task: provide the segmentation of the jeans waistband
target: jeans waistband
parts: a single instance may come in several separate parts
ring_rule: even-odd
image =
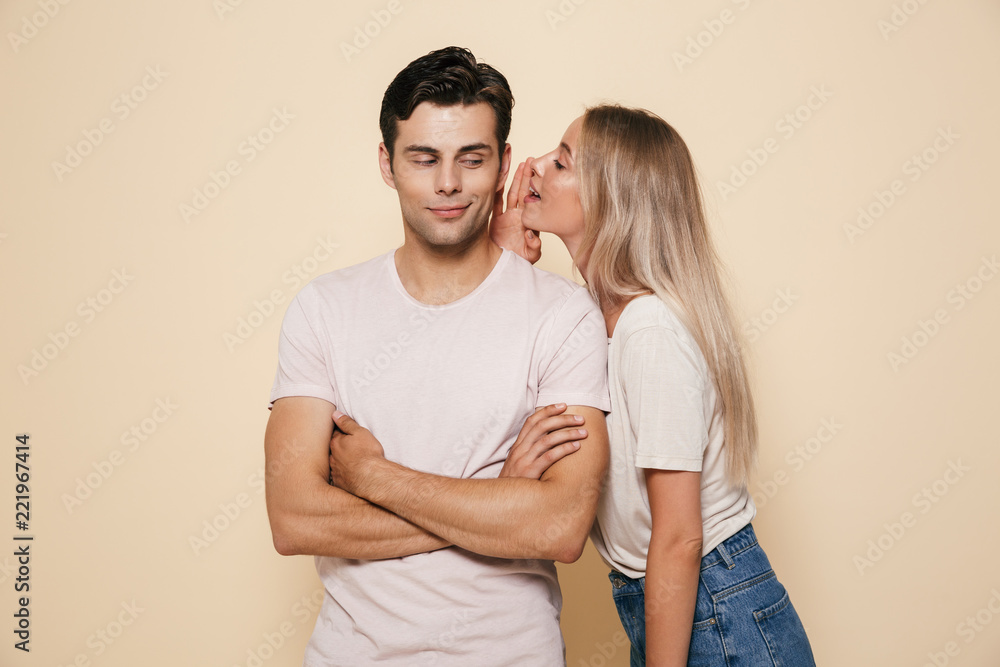
[[[751,524],[747,525],[725,540],[702,558],[701,567],[703,569],[720,562],[724,563],[729,569],[733,566],[732,557],[737,554],[751,547],[755,546],[758,542]]]

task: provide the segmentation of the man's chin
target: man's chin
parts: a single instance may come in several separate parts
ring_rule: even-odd
[[[467,224],[448,224],[444,229],[442,224],[439,220],[433,224],[413,229],[414,233],[428,246],[443,250],[452,249],[459,249],[473,244],[481,237],[487,237],[487,226],[485,222],[477,226],[471,226]]]

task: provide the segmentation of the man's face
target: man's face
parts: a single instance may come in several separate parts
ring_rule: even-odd
[[[505,184],[510,157],[510,147],[506,146],[502,155],[497,152],[494,112],[488,104],[440,106],[425,101],[417,106],[408,120],[398,122],[398,131],[392,164],[384,144],[379,145],[380,166],[384,180],[397,191],[408,238],[438,248],[469,245],[484,233],[491,212],[495,193]]]

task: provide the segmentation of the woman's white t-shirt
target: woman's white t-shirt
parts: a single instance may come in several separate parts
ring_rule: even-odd
[[[703,531],[703,556],[749,523],[755,514],[755,507],[746,486],[734,486],[727,480],[724,448],[724,430],[720,402],[706,362],[695,340],[669,306],[656,296],[648,295],[633,299],[624,307],[609,343],[609,384],[612,410],[607,420],[611,453],[607,484],[601,497],[591,537],[602,558],[611,567],[632,578],[644,577],[652,524],[643,468],[700,472]]]

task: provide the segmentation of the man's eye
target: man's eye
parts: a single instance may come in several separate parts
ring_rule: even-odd
[[[426,159],[424,160],[414,160],[415,164],[423,166],[427,166],[432,165],[437,161],[433,159]]]
[[[485,160],[478,158],[469,158],[462,161],[468,166],[476,167],[481,165]]]

